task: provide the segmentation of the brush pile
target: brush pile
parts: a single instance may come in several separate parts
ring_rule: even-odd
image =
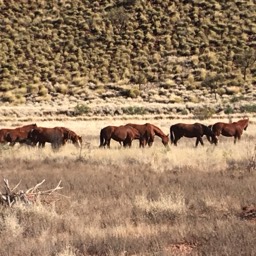
[[[45,180],[41,181],[42,182],[36,184],[35,186],[28,189],[26,191],[22,190],[18,190],[19,184],[20,186],[21,181],[12,188],[10,187],[8,179],[4,179],[4,188],[5,192],[0,192],[0,204],[10,207],[17,203],[20,203],[25,205],[29,205],[34,204],[39,202],[42,203],[48,204],[57,201],[60,194],[55,191],[57,191],[64,188],[60,186],[61,182],[60,180],[59,182],[55,188],[46,190],[40,190],[40,186],[45,182]]]

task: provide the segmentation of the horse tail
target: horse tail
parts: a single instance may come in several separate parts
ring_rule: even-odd
[[[105,140],[104,137],[104,133],[103,129],[101,129],[100,134],[100,146],[98,147],[103,147],[104,145]]]
[[[171,144],[173,144],[175,139],[174,137],[175,135],[174,136],[173,126],[171,126],[170,129],[170,134]]]

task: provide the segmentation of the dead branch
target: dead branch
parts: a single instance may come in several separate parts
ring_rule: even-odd
[[[34,186],[28,189],[24,192],[23,190],[16,192],[15,191],[18,187],[20,185],[21,181],[11,189],[9,183],[8,179],[4,179],[4,186],[5,192],[3,193],[0,192],[0,204],[2,204],[11,207],[17,202],[19,202],[23,204],[32,204],[38,202],[38,201],[47,203],[47,201],[53,202],[59,200],[59,198],[55,198],[63,195],[59,194],[60,193],[55,193],[56,191],[62,189],[61,184],[61,179],[55,188],[46,190],[41,190],[39,189],[41,185],[46,181],[44,180],[38,183]],[[48,200],[45,199],[47,198]]]

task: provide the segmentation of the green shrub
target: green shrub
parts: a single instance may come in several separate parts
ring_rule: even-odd
[[[90,111],[90,107],[84,104],[77,104],[74,109],[74,115],[78,116],[79,115],[88,114]]]
[[[240,107],[240,111],[243,112],[255,113],[256,111],[256,104],[248,104]]]
[[[230,100],[231,103],[239,102],[239,101],[244,99],[244,96],[233,96]]]
[[[136,106],[130,106],[128,107],[122,108],[124,114],[135,115],[142,115],[146,113],[146,112],[145,108]]]
[[[233,114],[234,113],[234,109],[229,105],[224,109],[224,113],[227,114]]]
[[[132,88],[130,89],[126,89],[121,92],[121,95],[125,97],[136,98],[140,95],[140,90],[137,88]]]
[[[193,113],[195,119],[203,120],[211,118],[212,116],[215,112],[215,110],[209,107],[208,107],[204,106],[206,107],[200,107],[194,110]]]

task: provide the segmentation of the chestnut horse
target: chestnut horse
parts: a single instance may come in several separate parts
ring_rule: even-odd
[[[140,147],[144,147],[148,144],[149,147],[152,146],[152,145],[154,141],[154,137],[157,136],[161,138],[162,140],[163,145],[167,146],[169,142],[169,136],[164,134],[162,130],[158,127],[154,125],[149,123],[143,124],[135,124],[129,123],[125,125],[128,126],[130,126],[138,130],[140,134],[141,137],[140,142]]]
[[[131,147],[133,139],[140,139],[140,134],[137,130],[132,127],[128,126],[108,126],[101,129],[100,134],[100,146],[98,147],[103,147],[108,146],[106,147],[110,148],[110,143],[111,139],[113,139],[118,142],[119,142],[120,145],[122,145],[121,142],[123,142],[123,146],[126,147]]]
[[[211,129],[205,125],[198,123],[190,124],[179,123],[172,125],[170,128],[170,133],[171,143],[177,146],[177,143],[180,138],[184,136],[185,137],[190,138],[197,137],[195,146],[197,147],[200,141],[200,145],[204,145],[202,138],[205,134],[206,135],[209,142],[211,143],[215,143],[217,139]]]
[[[36,128],[31,130],[28,135],[28,138],[32,143],[35,147],[38,142],[38,147],[45,147],[45,142],[50,143],[53,149],[58,149],[63,145],[66,143],[62,129],[58,128],[50,128],[42,127],[38,127]]]
[[[82,137],[78,135],[73,131],[65,127],[56,127],[54,128],[60,129],[63,133],[63,145],[66,144],[67,141],[71,141],[75,146],[80,147],[82,146]]]
[[[248,126],[249,122],[249,118],[245,118],[247,119],[242,119],[236,122],[228,123],[218,122],[213,125],[210,125],[209,127],[213,132],[217,139],[215,144],[219,143],[218,142],[218,136],[222,135],[228,137],[234,137],[234,145],[236,142],[238,138],[239,141],[244,130],[246,130]]]
[[[35,124],[30,124],[20,127],[19,127],[12,129],[1,129],[0,132],[0,142],[5,143],[10,143],[10,146],[14,146],[17,142],[21,144],[27,143],[26,144],[30,145],[30,141],[28,139],[28,135],[29,131],[37,127],[37,125]]]

